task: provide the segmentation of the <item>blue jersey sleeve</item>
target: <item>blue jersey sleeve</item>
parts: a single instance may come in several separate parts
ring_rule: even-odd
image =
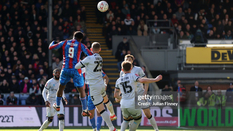
[[[93,53],[83,44],[81,44],[81,50],[88,56],[93,55]]]
[[[62,41],[56,44],[55,43],[54,41],[51,42],[49,46],[49,49],[52,50],[58,49],[62,47],[66,42],[67,44],[67,40],[63,41]]]

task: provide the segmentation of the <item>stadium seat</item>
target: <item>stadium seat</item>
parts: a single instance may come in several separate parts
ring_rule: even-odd
[[[26,100],[29,96],[29,94],[27,94],[21,93],[20,96],[20,100]]]

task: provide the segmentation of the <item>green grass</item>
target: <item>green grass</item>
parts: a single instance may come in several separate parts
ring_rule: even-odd
[[[207,131],[232,131],[232,128],[228,128],[222,127],[224,128],[218,127],[183,127],[179,128],[175,127],[159,127],[160,131],[204,131],[202,130]],[[23,128],[19,127],[21,128],[0,128],[0,131],[38,131],[39,128],[31,127],[27,128]],[[68,127],[63,130],[65,131],[94,131],[89,127]],[[140,128],[136,130],[143,131],[153,131],[153,128],[151,127],[138,127]],[[48,129],[43,130],[45,131],[58,131],[58,128],[52,128],[51,127]],[[106,128],[108,127],[102,127],[101,131],[110,131]],[[120,131],[120,127],[117,127],[118,131]],[[128,131],[128,130],[129,129],[125,130]]]

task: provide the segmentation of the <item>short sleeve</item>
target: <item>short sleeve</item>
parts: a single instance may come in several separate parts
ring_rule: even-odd
[[[139,74],[137,74],[141,77],[145,77],[145,74],[143,70],[141,69],[143,68],[139,68]]]
[[[85,66],[89,64],[91,58],[89,57],[91,56],[88,56],[81,61],[79,62],[84,66]]]
[[[117,80],[115,84],[115,88],[117,89],[121,89],[119,87],[119,82],[118,81],[120,80]]]
[[[140,78],[139,75],[135,74],[132,74],[132,77],[133,81],[138,82],[136,81]]]

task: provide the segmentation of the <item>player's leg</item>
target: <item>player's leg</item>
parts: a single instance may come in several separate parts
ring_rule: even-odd
[[[66,86],[66,85],[70,80],[70,76],[66,74],[69,73],[69,72],[64,69],[61,71],[59,82],[60,80],[60,84],[57,92],[56,103],[52,106],[58,111],[60,111],[60,103],[62,98],[63,92]]]
[[[84,88],[84,79],[81,73],[81,76],[76,69],[75,71],[74,69],[73,82],[74,80],[74,85],[77,89],[80,94],[80,100],[82,105],[83,113],[82,111],[82,116],[90,116],[90,114],[87,110],[87,105],[86,105],[87,103],[86,98],[86,94]]]
[[[61,101],[60,110],[57,114],[58,114],[59,124],[59,131],[63,131],[64,129],[64,107],[62,102]]]
[[[109,126],[110,131],[116,131],[116,130],[112,123],[109,115],[105,109],[104,106],[103,101],[100,103],[95,105],[97,109],[98,112],[100,112],[100,114],[104,120],[107,124],[108,128]]]
[[[114,131],[116,130],[111,121],[110,118],[109,114],[107,112],[104,107],[102,93],[101,95],[102,90],[101,88],[105,87],[101,85],[102,86],[94,85],[90,85],[89,84],[90,88],[91,99],[93,103],[97,109],[97,110],[100,114],[104,120],[107,124],[108,128],[109,126],[110,131]]]
[[[124,121],[123,119],[123,121],[121,125],[121,131],[125,131],[128,126],[129,122],[131,119],[130,113],[128,112],[127,108],[121,108],[122,113]]]
[[[158,129],[158,127],[154,117],[152,116],[149,108],[145,108],[147,109],[143,109],[144,115],[146,116],[153,127],[155,131],[156,130],[157,131]]]
[[[63,114],[59,114],[58,116],[59,122],[59,131],[63,131],[64,129],[64,115]]]
[[[118,119],[117,118],[114,111],[112,103],[109,99],[107,95],[106,96],[106,92],[104,88],[102,95],[104,99],[104,103],[109,111],[110,111],[110,117],[111,121]]]
[[[99,112],[97,110],[97,131],[100,131],[101,126],[102,122],[102,118]]]
[[[129,131],[136,131],[136,130],[141,122],[141,116],[142,118],[141,109],[136,109],[130,108],[129,107],[128,112],[130,112],[131,115],[134,120],[134,121],[131,125]]]
[[[40,131],[42,131],[47,128],[49,124],[53,121],[53,117],[56,111],[51,107],[46,107],[47,117],[47,118],[42,125],[39,130]]]
[[[39,131],[42,131],[47,128],[49,124],[53,121],[53,115],[52,117],[48,117],[48,119],[44,121],[44,122],[40,128]]]
[[[91,100],[90,94],[88,97],[88,109],[90,113],[90,116],[89,116],[92,127],[94,131],[96,130],[95,116],[95,107],[92,101]]]

